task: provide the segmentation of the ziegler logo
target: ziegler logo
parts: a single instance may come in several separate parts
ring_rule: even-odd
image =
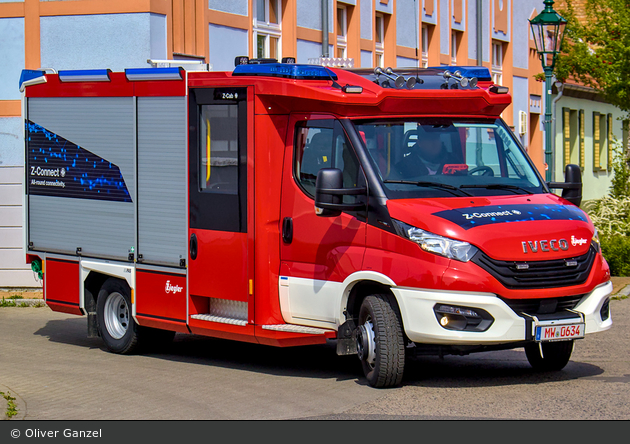
[[[539,250],[543,252],[556,251],[562,250],[565,251],[569,249],[568,241],[565,239],[556,240],[555,238],[551,240],[529,241],[522,241],[523,252],[528,254],[528,248],[533,253],[537,253]]]
[[[176,285],[172,285],[170,284],[170,280],[167,280],[166,283],[165,287],[165,291],[167,294],[171,293],[176,294],[182,291],[183,289],[183,287]]]
[[[571,236],[571,244],[574,246],[587,244],[587,239],[582,239],[584,238],[577,239],[573,236]]]

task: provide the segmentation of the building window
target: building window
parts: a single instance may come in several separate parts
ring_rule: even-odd
[[[613,164],[613,131],[612,133],[613,125],[613,119],[612,114],[608,114],[606,119],[607,139],[607,152],[608,156],[607,161],[608,170],[612,172]]]
[[[607,142],[608,128],[606,115],[601,114],[595,111],[593,114],[593,171],[605,171],[607,163],[604,158],[607,157]]]
[[[493,41],[492,46],[492,78],[494,83],[498,85],[502,85],[502,77],[503,55],[503,43],[499,42]]]
[[[385,24],[384,16],[381,14],[375,14],[375,44],[376,66],[383,67],[384,65],[384,46]]]
[[[579,126],[579,165],[583,170],[585,167],[585,114],[584,110],[579,110],[578,120]]]
[[[451,36],[451,64],[456,66],[457,62],[457,52],[459,48],[459,45],[461,41],[461,33],[460,33],[456,31],[452,31]]]
[[[336,29],[337,37],[337,57],[342,58],[347,58],[347,10],[345,6],[338,4],[337,9],[337,31]]]
[[[281,17],[281,5],[280,0],[256,0],[255,5],[256,8],[253,32],[257,58],[271,58],[280,59]]]
[[[429,34],[430,36],[429,30],[429,26],[426,24],[422,24],[422,39],[421,43],[422,53],[422,59],[421,63],[423,68],[427,68],[429,61]]]
[[[582,127],[581,116],[583,116],[583,110],[572,110],[568,108],[562,108],[563,135],[564,161],[564,167],[568,164],[575,164],[582,165],[582,144],[581,133]]]

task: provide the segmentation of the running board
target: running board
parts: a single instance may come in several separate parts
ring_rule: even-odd
[[[242,326],[247,326],[247,321],[245,320],[234,318],[223,317],[210,314],[197,314],[189,316],[192,319],[196,319],[206,321],[221,323]]]
[[[324,334],[328,332],[334,332],[334,330],[317,328],[298,325],[286,324],[278,324],[276,325],[262,325],[261,328],[267,330],[286,332],[306,334],[310,334],[315,335]]]

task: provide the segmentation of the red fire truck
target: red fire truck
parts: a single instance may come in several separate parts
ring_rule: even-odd
[[[579,166],[567,165],[564,183],[545,183],[500,114],[512,101],[506,87],[493,84],[486,67],[439,67],[423,69],[344,69],[282,61],[238,58],[233,72],[192,71],[174,67],[111,70],[24,71],[21,80],[26,145],[24,238],[27,261],[42,269],[45,300],[51,310],[87,316],[88,336],[100,336],[110,351],[127,354],[171,338],[178,332],[277,346],[293,346],[336,342],[337,354],[358,355],[370,386],[387,387],[401,384],[406,358],[420,354],[447,355],[523,347],[533,368],[558,371],[568,364],[576,339],[611,328],[609,268],[601,253],[596,229],[580,207],[582,183]],[[562,188],[562,197],[549,191]]]

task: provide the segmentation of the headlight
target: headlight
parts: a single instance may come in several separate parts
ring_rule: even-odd
[[[449,258],[465,262],[469,261],[478,250],[476,247],[466,242],[456,240],[441,236],[412,226],[400,221],[395,221],[399,232],[403,236],[417,243],[423,250]]]
[[[600,251],[601,245],[600,247],[600,242],[597,228],[594,228],[594,233],[593,235],[591,244],[592,244],[596,251]]]

